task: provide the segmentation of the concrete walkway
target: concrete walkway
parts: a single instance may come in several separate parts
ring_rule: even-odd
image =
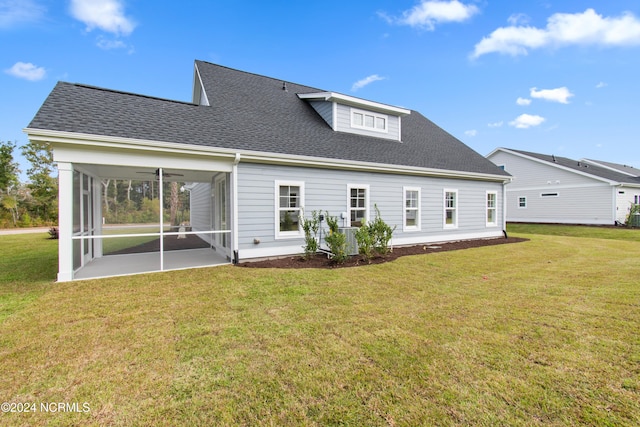
[[[41,233],[48,233],[50,227],[34,227],[32,228],[26,228],[4,229],[0,229],[0,235],[26,234]]]

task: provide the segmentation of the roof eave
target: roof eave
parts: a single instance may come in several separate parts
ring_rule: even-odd
[[[505,183],[510,181],[512,177],[498,174],[490,174],[486,173],[429,168],[349,160],[296,155],[225,148],[179,143],[97,135],[29,128],[23,129],[31,141],[43,142],[55,144],[77,145],[166,152],[190,154],[202,154],[233,159],[240,153],[242,161],[261,163],[336,169],[343,169],[408,175],[480,180]]]
[[[316,92],[314,93],[304,93],[298,94],[298,98],[305,100],[317,100],[335,102],[367,109],[402,116],[410,115],[411,110],[399,107],[366,100],[334,92]]]

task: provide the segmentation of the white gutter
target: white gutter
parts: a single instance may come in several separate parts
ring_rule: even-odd
[[[475,179],[504,182],[510,180],[510,177],[502,175],[409,166],[385,164],[380,163],[308,156],[221,148],[188,144],[87,134],[45,130],[24,128],[30,140],[37,142],[106,147],[121,149],[130,149],[183,154],[202,154],[233,159],[240,153],[244,162],[261,163],[336,169],[344,169],[385,173],[464,179]]]

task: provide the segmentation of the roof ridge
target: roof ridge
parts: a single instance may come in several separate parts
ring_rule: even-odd
[[[99,91],[113,93],[149,99],[175,103],[180,104],[197,106],[199,105],[192,102],[190,102],[171,99],[148,95],[132,92],[125,91],[106,88],[92,85],[77,83],[71,83],[62,81],[58,83],[60,83],[88,89],[97,90]]]
[[[303,84],[291,81],[273,77],[262,74],[246,71],[234,68],[227,66],[214,63],[208,61],[200,60],[195,59],[197,63],[198,62],[236,72],[272,80],[276,82],[284,82],[311,89],[313,91],[318,91],[327,92],[326,90]]]

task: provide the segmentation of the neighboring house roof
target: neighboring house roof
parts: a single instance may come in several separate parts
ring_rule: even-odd
[[[402,117],[401,142],[385,139],[334,131],[307,102],[299,98],[298,94],[326,92],[315,88],[236,70],[197,60],[195,64],[210,106],[204,106],[77,84],[61,82],[57,84],[28,127],[27,132],[32,133],[43,130],[162,142],[179,143],[241,151],[363,162],[412,168],[453,171],[507,178],[508,174],[416,111]]]
[[[625,165],[609,162],[599,160],[589,159],[582,159],[582,161],[601,166],[620,172],[624,173],[630,176],[636,177],[640,176],[640,171],[632,166]]]
[[[552,165],[558,166],[595,177],[623,184],[640,185],[640,177],[633,176],[591,163],[559,156],[543,154],[513,149],[500,148],[495,150],[489,156],[497,151],[511,152],[546,162]]]

